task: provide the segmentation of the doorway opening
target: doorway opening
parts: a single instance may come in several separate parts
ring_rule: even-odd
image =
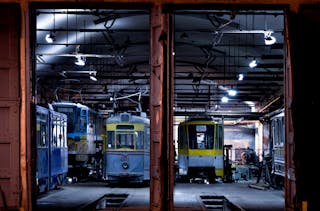
[[[235,193],[239,183],[245,183],[250,185],[249,189],[276,189],[282,193],[284,189],[284,168],[285,164],[284,151],[284,95],[285,44],[284,35],[285,31],[284,10],[267,10],[259,8],[254,9],[227,7],[197,8],[192,4],[192,8],[188,6],[172,7],[168,6],[167,10],[173,14],[174,30],[174,46],[172,50],[174,57],[174,122],[175,170],[175,195],[183,194],[180,190],[182,186],[187,189],[197,187],[188,197],[196,197],[203,192],[215,194],[229,195],[228,189],[219,190],[220,184],[233,185]],[[284,208],[284,197],[279,197],[279,210]],[[180,203],[179,198],[175,197],[175,204]],[[199,189],[199,183],[204,186]]]
[[[83,204],[88,205],[99,198],[113,192],[113,188],[118,188],[118,192],[125,194],[139,191],[148,192],[150,177],[150,112],[149,108],[150,76],[150,42],[149,5],[120,5],[116,4],[111,7],[82,7],[67,6],[56,8],[49,4],[44,5],[34,4],[31,11],[31,18],[33,25],[32,36],[33,76],[33,87],[32,92],[35,98],[35,122],[34,129],[36,133],[35,142],[36,154],[35,178],[37,201],[37,210],[47,209],[49,203],[52,209],[84,209]],[[61,198],[62,201],[56,201],[54,196],[59,193],[70,195],[70,199]],[[91,192],[95,192],[95,199],[90,198]],[[77,197],[71,193],[78,189]],[[79,204],[70,202],[79,200]]]

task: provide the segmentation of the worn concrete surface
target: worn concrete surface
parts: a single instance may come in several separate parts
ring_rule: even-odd
[[[101,182],[91,182],[87,183],[79,183],[67,185],[43,195],[39,196],[37,203],[37,211],[63,211],[68,210],[72,211],[93,210],[149,210],[149,187],[138,186],[110,187],[105,183]],[[223,196],[234,206],[231,210],[266,211],[277,211],[284,210],[284,192],[281,190],[277,190],[270,188],[263,188],[263,184],[255,184],[255,181],[242,181],[235,183],[196,184],[176,183],[174,190],[174,204],[175,210],[208,210],[201,199],[201,196]],[[107,194],[128,194],[128,196],[120,203],[116,207],[112,207],[106,204],[97,209],[96,202]]]

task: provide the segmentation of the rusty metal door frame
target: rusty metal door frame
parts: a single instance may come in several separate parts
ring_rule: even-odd
[[[21,102],[20,77],[22,81],[24,78],[19,74],[21,66],[18,61],[20,61],[20,54],[21,22],[20,5],[16,3],[6,4],[0,3],[0,23],[1,27],[0,34],[1,39],[0,40],[1,49],[0,56],[0,155],[1,159],[0,168],[0,209],[8,210],[15,209],[19,209],[21,198],[21,183],[23,182],[23,178],[21,178],[21,154],[20,150],[21,146],[20,140],[21,134],[21,113],[20,115]]]
[[[173,85],[170,86],[172,63],[168,61],[171,50],[168,50],[166,54],[160,41],[163,35],[167,36],[166,40],[173,40],[168,37],[168,16],[161,13],[161,2],[160,5],[155,5],[152,9],[151,16],[151,88],[150,109],[152,114],[151,119],[151,137],[152,141],[151,146],[151,170],[150,174],[151,178],[150,197],[150,209],[155,210],[164,210],[166,202],[170,202],[166,206],[172,209],[172,182],[170,173],[168,180],[167,175],[163,175],[164,160],[166,159],[170,163],[173,161],[172,156],[173,151],[169,148],[169,152],[164,152],[164,141],[169,144],[171,135],[166,136],[171,133],[170,122],[173,116],[170,112],[173,94],[172,96]],[[26,132],[31,128],[29,124],[30,120],[30,95],[28,92],[30,86],[29,81],[30,75],[28,58],[31,57],[27,50],[31,48],[28,44],[29,39],[28,34],[28,9],[25,2],[20,2],[23,12],[21,25],[23,33],[20,43],[20,50],[25,51],[20,53],[20,76],[23,76],[20,80],[20,88],[22,91],[22,104],[20,108],[21,115],[20,132],[20,143],[26,142],[19,154],[25,157],[20,158],[20,176],[23,178],[21,206],[26,210],[31,209],[30,190],[30,178],[27,178],[31,173],[29,161],[26,160],[30,154],[31,146],[30,132]],[[292,72],[290,58],[292,58],[290,46],[286,55],[287,61],[286,67],[285,90],[286,123],[286,138],[290,143],[286,145],[286,161],[292,160],[294,149],[293,133],[291,111],[291,105],[293,94]],[[286,202],[298,203],[293,200],[293,194],[285,196]],[[291,171],[290,168],[294,168],[294,162],[285,168],[287,172]],[[298,3],[290,3],[292,8],[303,2]],[[285,189],[287,193],[293,190],[288,188],[288,183]],[[288,36],[286,36],[286,44],[288,45]],[[171,167],[168,167],[167,172],[171,171]],[[169,91],[164,89],[164,87],[169,87]],[[169,184],[163,184],[165,180]],[[163,99],[167,100],[165,105]],[[167,48],[172,49],[172,45]],[[170,83],[164,86],[166,82]],[[167,63],[163,62],[167,59]],[[296,184],[292,183],[289,186]]]
[[[173,131],[172,127],[173,123],[173,52],[173,36],[171,16],[168,14],[162,14],[162,7],[159,5],[155,5],[151,10],[150,20],[151,18],[151,48],[151,56],[150,99],[151,127],[150,162],[150,210],[164,210],[168,211],[173,210],[173,179],[174,174],[173,163]]]

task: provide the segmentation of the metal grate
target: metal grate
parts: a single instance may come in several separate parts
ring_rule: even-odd
[[[226,205],[226,201],[225,197],[221,196],[205,195],[201,195],[200,198],[202,202],[207,209],[208,210],[213,210],[217,211],[224,210],[228,210],[224,208],[227,206]]]
[[[200,199],[203,204],[208,211],[244,211],[241,207],[237,206],[236,205],[232,203],[223,196],[215,195],[200,195]]]
[[[97,202],[96,207],[97,210],[105,209],[110,208],[116,208],[121,207],[121,206],[124,201],[128,196],[128,194],[125,194],[121,193],[119,194],[107,194],[105,195]]]

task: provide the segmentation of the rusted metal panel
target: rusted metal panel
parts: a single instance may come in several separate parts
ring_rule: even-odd
[[[0,9],[0,44],[1,48],[0,55],[0,134],[0,195],[0,209],[18,209],[20,204],[20,193],[19,156],[20,154],[19,149],[19,67],[19,32],[17,26],[20,27],[19,5],[15,4],[13,5],[1,4]]]
[[[151,64],[152,68],[151,79],[151,94],[150,98],[151,112],[151,166],[150,199],[150,209],[155,210],[173,210],[173,197],[174,175],[174,162],[173,129],[173,94],[174,90],[173,85],[174,65],[172,53],[173,51],[173,30],[169,27],[173,26],[169,14],[162,14],[160,6],[153,6],[151,14]]]
[[[151,177],[150,178],[150,210],[164,210],[165,204],[165,194],[164,176],[163,172],[166,167],[161,165],[165,155],[163,151],[163,134],[162,121],[164,121],[163,116],[163,103],[162,99],[163,95],[163,74],[164,66],[163,47],[160,41],[161,34],[163,31],[163,27],[161,11],[161,6],[154,6],[151,10],[150,21],[151,19],[151,72],[150,93],[151,127],[150,160]]]

